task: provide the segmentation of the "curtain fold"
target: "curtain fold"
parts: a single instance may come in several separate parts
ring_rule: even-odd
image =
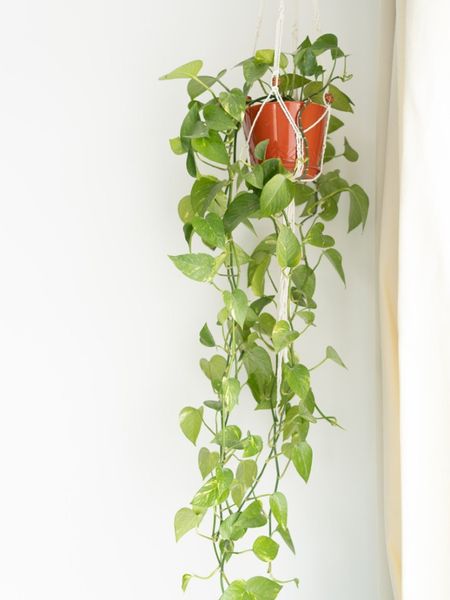
[[[379,173],[382,184],[379,242],[380,304],[384,408],[384,466],[386,542],[396,600],[450,600],[450,240],[450,194],[447,190],[448,154],[447,146],[450,138],[450,115],[447,105],[450,98],[449,67],[450,2],[446,0],[397,0],[395,17],[392,4],[383,4],[380,53],[388,70],[386,44],[395,18],[395,41],[392,56],[392,73],[387,132],[379,140],[384,160],[379,160]]]

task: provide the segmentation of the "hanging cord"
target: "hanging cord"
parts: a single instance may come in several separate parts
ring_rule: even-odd
[[[320,11],[319,0],[313,0],[314,19],[315,27],[317,33],[320,34],[321,30],[321,18]]]
[[[258,48],[259,39],[260,37],[263,20],[265,12],[266,4],[266,0],[260,0],[260,4],[258,14],[256,28],[253,54],[255,55]]]
[[[300,179],[305,169],[304,152],[304,134],[317,125],[322,119],[326,118],[328,123],[330,112],[330,106],[326,103],[327,109],[316,121],[302,132],[299,125],[292,116],[287,107],[279,90],[280,64],[284,22],[285,16],[285,0],[280,0],[279,7],[279,13],[276,28],[276,35],[274,55],[274,64],[272,84],[268,94],[261,104],[248,133],[246,142],[241,152],[241,159],[244,152],[248,154],[250,141],[256,124],[266,104],[274,98],[276,99],[293,130],[296,138],[297,159],[294,177]],[[289,292],[289,277],[286,270],[281,270],[278,294],[278,321],[288,321]],[[296,235],[296,212],[294,198],[286,209],[287,224]],[[282,366],[288,359],[288,349],[284,348],[280,353],[280,359],[277,370],[277,385],[280,390],[282,379]],[[255,53],[260,33],[265,5],[264,0],[262,0],[257,26],[255,45]],[[320,27],[318,7],[317,0],[314,0],[316,8],[316,28]],[[298,28],[296,23],[292,34],[298,34]],[[320,175],[322,169],[323,157],[318,176]],[[324,139],[324,148],[326,143],[326,139]]]
[[[295,176],[300,177],[304,169],[304,148],[303,135],[297,124],[289,112],[283,100],[279,91],[279,82],[281,51],[285,10],[285,5],[284,0],[280,0],[280,6],[276,32],[276,40],[274,60],[274,75],[272,85],[272,90],[282,109],[288,120],[293,128],[296,138],[297,152],[297,159]],[[278,300],[278,321],[286,321],[288,317],[289,291],[289,277],[285,269],[281,269],[280,278]],[[283,363],[287,362],[288,356],[288,349],[286,348],[280,352],[280,363],[277,370],[277,385],[279,390],[281,390]],[[286,210],[287,224],[295,234],[295,202],[293,199]]]
[[[250,140],[257,122],[260,117],[265,105],[275,97],[279,105],[290,124],[295,134],[297,155],[296,169],[294,175],[297,178],[301,177],[304,169],[304,152],[303,135],[298,125],[288,109],[283,99],[279,90],[280,65],[283,30],[285,14],[285,4],[284,0],[280,0],[279,13],[276,28],[276,35],[274,55],[274,64],[272,84],[268,94],[261,104],[248,133],[246,142],[241,151],[241,161],[243,158],[244,154],[248,154]]]

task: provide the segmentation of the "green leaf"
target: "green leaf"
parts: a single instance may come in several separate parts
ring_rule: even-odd
[[[222,402],[218,401],[210,400],[208,400],[203,402],[204,406],[205,406],[213,410],[218,412],[219,411],[222,409]]]
[[[267,523],[267,518],[263,510],[262,504],[260,500],[256,500],[248,505],[246,509],[242,511],[236,523],[239,527],[247,529],[250,528],[257,528],[263,526]]]
[[[218,485],[216,477],[212,477],[203,485],[194,497],[191,503],[194,507],[205,509],[209,508],[215,504],[218,498]]]
[[[236,121],[229,115],[225,111],[222,107],[217,104],[213,103],[212,104],[208,104],[204,107],[203,112],[206,123],[209,129],[212,129],[218,131],[227,131],[236,128]]]
[[[252,189],[261,190],[264,185],[264,169],[262,164],[258,164],[254,165],[252,169],[245,175],[244,179],[248,187]]]
[[[355,162],[358,160],[359,156],[358,152],[352,148],[348,141],[346,137],[344,139],[344,156],[347,160],[351,162]]]
[[[279,265],[283,268],[289,267],[291,268],[297,266],[301,258],[301,246],[296,236],[290,227],[283,224],[280,228],[277,240],[277,245],[276,252]]]
[[[222,219],[217,215],[213,213],[209,213],[205,218],[197,216],[194,216],[192,220],[192,225],[195,231],[201,238],[205,244],[212,248],[218,247],[224,250],[225,246],[225,234]]]
[[[345,123],[334,115],[331,114],[330,116],[328,130],[328,134],[330,134],[342,127]]]
[[[200,515],[191,509],[189,508],[182,508],[176,513],[174,521],[175,536],[177,542],[187,533],[193,529],[197,527],[202,517],[201,512]]]
[[[273,372],[271,360],[269,355],[265,349],[259,346],[255,346],[247,350],[244,355],[243,360],[248,375],[257,374],[265,377],[270,376]]]
[[[278,353],[283,349],[289,346],[299,337],[299,333],[292,330],[288,322],[284,320],[277,322],[273,328],[272,337],[273,344],[276,352]]]
[[[246,460],[240,462],[236,473],[236,479],[241,483],[247,488],[251,486],[256,478],[257,474],[257,463],[253,460]]]
[[[297,206],[309,201],[312,200],[315,194],[315,189],[308,186],[308,185],[298,182],[294,186],[294,193],[295,203]]]
[[[247,458],[256,455],[260,453],[263,447],[263,442],[261,436],[257,435],[249,435],[244,442],[243,458]]]
[[[310,374],[308,369],[304,365],[298,364],[293,367],[286,367],[286,379],[288,384],[292,391],[296,394],[304,401],[310,389]]]
[[[323,89],[323,84],[319,81],[312,81],[306,85],[303,91],[304,97],[305,100],[309,98],[313,98],[321,102],[321,97]]]
[[[316,57],[315,53],[311,47],[307,47],[301,49],[297,51],[294,57],[294,61],[301,74],[305,76],[310,76],[314,75],[317,71],[318,66]]]
[[[345,368],[347,368],[345,364],[342,360],[337,352],[333,347],[329,346],[326,349],[326,357],[341,366]]]
[[[234,503],[238,506],[241,504],[244,498],[246,490],[245,486],[240,482],[236,480],[235,479],[231,487],[231,495]]]
[[[323,161],[326,163],[330,161],[335,157],[336,153],[336,152],[335,148],[331,142],[327,141],[325,149]]]
[[[246,97],[242,91],[238,88],[234,88],[229,92],[225,91],[221,93],[219,97],[219,101],[224,110],[237,121],[241,122],[243,117],[246,106]]]
[[[255,58],[256,62],[270,66],[274,65],[275,53],[273,49],[260,49],[262,50],[257,50],[255,54]],[[287,56],[283,53],[281,53],[280,58],[280,68],[285,69],[288,65],[288,60]]]
[[[333,248],[330,248],[326,250],[325,249],[324,254],[333,266],[339,275],[345,286],[346,281],[345,275],[342,264],[342,257],[339,251]]]
[[[201,253],[192,253],[176,256],[169,256],[169,257],[177,268],[186,276],[196,281],[203,282],[210,281],[213,277],[215,273],[215,262],[213,257],[207,254]]]
[[[351,231],[361,224],[364,229],[368,214],[369,202],[367,194],[359,185],[355,184],[350,187],[350,201],[349,224],[348,232]]]
[[[255,313],[255,314],[259,315],[263,309],[273,301],[274,297],[275,296],[264,296],[260,298],[251,303],[251,308]]]
[[[275,600],[279,594],[282,588],[282,586],[276,582],[270,579],[261,576],[257,576],[252,578],[247,581],[247,590],[252,594],[256,600]]]
[[[194,212],[201,216],[203,216],[210,206],[211,203],[224,186],[226,182],[224,181],[219,181],[216,177],[209,175],[205,176],[200,176],[193,184],[191,192],[191,204]]]
[[[236,260],[237,264],[241,266],[250,262],[250,256],[235,242],[233,242],[233,255]]]
[[[189,143],[189,148],[188,153],[186,159],[186,169],[189,175],[192,177],[196,178],[198,174],[196,163],[195,155],[191,148]]]
[[[195,445],[202,425],[203,412],[203,408],[197,409],[190,407],[186,407],[181,410],[179,417],[180,426],[185,436]]]
[[[191,224],[187,223],[183,225],[183,230],[184,238],[188,245],[190,250],[191,250],[191,244],[193,233],[193,228]]]
[[[250,286],[255,296],[263,296],[265,288],[265,276],[271,261],[270,255],[265,255],[260,262],[256,267],[251,278]]]
[[[275,492],[270,498],[270,507],[273,515],[279,526],[285,529],[287,528],[288,508],[287,500],[284,494],[280,492]]]
[[[200,343],[207,347],[215,347],[216,344],[214,339],[208,327],[207,323],[205,323],[201,330],[199,335]]]
[[[220,164],[229,165],[229,156],[225,145],[220,135],[215,131],[210,131],[209,136],[208,137],[196,138],[192,139],[192,148],[207,159]]]
[[[170,146],[174,154],[179,155],[186,153],[186,149],[183,146],[180,137],[176,137],[169,140]]]
[[[304,441],[306,439],[309,432],[309,426],[311,422],[316,422],[316,420],[312,414],[306,406],[306,399],[305,402],[295,406],[291,406],[287,411],[287,412],[283,427],[283,440],[290,438],[295,436],[296,440]],[[314,411],[314,404],[311,410]],[[307,399],[310,398],[308,394]]]
[[[353,104],[352,100],[343,92],[335,86],[331,84],[328,89],[329,93],[331,93],[334,99],[332,104],[332,108],[338,110],[346,112],[353,112],[353,107],[352,109]]]
[[[288,529],[286,528],[282,528],[280,525],[276,530],[280,535],[288,547],[292,552],[294,555],[295,553],[295,547],[293,543],[292,538]]]
[[[253,192],[240,192],[230,204],[226,211],[223,219],[225,231],[231,233],[239,224],[259,210],[259,196]]]
[[[240,391],[240,383],[238,379],[234,378],[225,378],[222,383],[223,400],[226,408],[229,412],[235,407],[238,402]]]
[[[306,265],[299,265],[291,274],[291,278],[294,286],[304,294],[306,298],[311,299],[314,293],[316,284],[316,280],[314,271]]]
[[[332,194],[336,194],[337,199],[341,192],[348,189],[348,185],[347,181],[343,179],[340,175],[340,171],[336,169],[320,176],[318,180],[318,188],[319,192],[322,197],[331,195]]]
[[[253,598],[248,594],[246,588],[246,582],[242,580],[236,580],[230,584],[230,585],[222,595],[220,600],[253,600],[255,599],[254,595]]]
[[[239,515],[238,513],[233,513],[226,518],[222,523],[220,527],[220,535],[222,539],[236,541],[242,537],[245,534],[246,530],[235,525]]]
[[[269,68],[269,65],[259,63],[253,58],[251,58],[246,60],[242,63],[244,79],[249,86],[252,86],[257,80],[263,78]]]
[[[224,447],[231,448],[237,448],[240,444],[242,433],[239,427],[234,425],[227,425],[223,430],[218,432],[212,441]]]
[[[189,134],[184,135],[183,143],[186,144],[186,138],[192,139],[197,138],[203,138],[208,136],[209,130],[206,124],[199,120],[193,125],[193,127]]]
[[[297,313],[299,317],[303,319],[304,322],[308,325],[310,325],[314,323],[315,318],[315,314],[311,311],[305,310],[303,310],[298,313]]]
[[[216,354],[209,361],[206,359],[201,359],[200,366],[202,370],[211,382],[221,382],[226,369],[227,363],[226,359],[223,356]]]
[[[264,312],[259,315],[258,322],[259,330],[264,334],[271,337],[275,326],[276,322],[275,318],[269,313]]]
[[[233,473],[231,469],[225,468],[218,466],[216,470],[216,476],[218,493],[217,504],[219,504],[225,501],[229,494],[230,488],[233,481]]]
[[[292,90],[300,88],[310,83],[310,80],[300,75],[296,74],[286,74],[280,76],[279,81],[279,88],[282,93]]]
[[[187,90],[189,95],[192,100],[199,96],[213,86],[216,82],[218,78],[211,76],[204,76],[200,75],[195,79],[191,79],[188,83]]]
[[[181,142],[183,146],[187,151],[191,149],[191,140],[189,139],[194,132],[196,127],[200,120],[199,113],[199,103],[194,102],[182,122],[180,130],[180,136]]]
[[[240,289],[236,289],[231,292],[227,291],[223,292],[224,302],[232,316],[235,321],[242,327],[243,327],[248,310],[248,300],[245,292]]]
[[[300,476],[307,482],[309,478],[311,470],[313,455],[312,449],[306,441],[303,441],[298,444],[292,444],[291,455],[287,458],[291,458],[293,464]]]
[[[305,239],[305,243],[321,248],[325,248],[333,246],[335,242],[333,238],[330,236],[323,234],[324,228],[324,224],[319,222],[314,224],[309,230]]]
[[[312,48],[317,56],[328,50],[334,49],[338,47],[338,42],[337,37],[333,34],[327,33],[329,34],[323,34],[312,44]]]
[[[271,216],[282,211],[284,209],[289,205],[293,198],[293,185],[286,175],[280,173],[275,175],[265,184],[261,194],[261,212],[262,216]]]
[[[256,158],[261,161],[265,160],[266,151],[270,140],[266,139],[258,143],[255,147],[254,153]]]
[[[180,201],[178,205],[178,212],[179,216],[183,223],[189,224],[194,216],[194,212],[192,207],[191,200],[190,196],[184,196]]]
[[[253,542],[253,552],[258,558],[264,562],[270,562],[274,560],[277,556],[279,549],[279,544],[273,540],[269,537],[265,536],[260,536]]]
[[[285,174],[284,168],[279,158],[272,158],[264,161],[261,165],[263,169],[263,173],[264,177],[263,183],[265,184],[275,175],[279,173]]]
[[[204,447],[200,449],[198,457],[198,463],[199,469],[203,479],[208,475],[215,469],[219,462],[219,452],[212,452],[208,449]]]
[[[182,591],[185,592],[186,590],[188,585],[192,578],[192,575],[188,574],[184,574],[182,577]]]
[[[167,74],[160,77],[160,80],[183,79],[195,77],[197,76],[203,65],[203,62],[200,60],[194,60],[183,65],[175,69]]]
[[[314,398],[310,389],[303,403],[301,402],[296,406],[291,406],[288,410],[287,416],[285,421],[284,436],[286,438],[292,435],[300,435],[301,439],[305,439],[309,429],[304,422],[314,423],[318,421],[313,415],[311,411],[315,409]],[[312,407],[310,412],[308,407]],[[313,402],[311,406],[311,397]]]

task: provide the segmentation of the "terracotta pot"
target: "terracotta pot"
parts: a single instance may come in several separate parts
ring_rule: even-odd
[[[249,143],[250,157],[252,164],[259,162],[254,155],[254,149],[259,142],[269,139],[269,143],[266,152],[266,158],[279,158],[286,169],[294,171],[296,164],[297,155],[295,134],[292,127],[278,102],[269,102],[263,108],[253,130]],[[328,118],[323,114],[328,110],[326,106],[313,102],[285,101],[286,106],[293,118],[303,131],[315,123],[313,127],[304,134],[304,143],[306,164],[301,180],[313,180],[320,173],[328,124]],[[244,120],[244,131],[247,138],[251,127],[262,104],[257,103],[250,106],[246,109]],[[320,121],[316,122],[322,115],[323,117]]]

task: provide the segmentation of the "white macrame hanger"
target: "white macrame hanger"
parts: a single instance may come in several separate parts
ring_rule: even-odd
[[[296,136],[297,150],[297,162],[295,176],[299,178],[302,174],[304,169],[304,145],[303,134],[290,114],[282,98],[278,88],[280,68],[281,50],[284,18],[285,14],[285,9],[284,0],[280,0],[280,8],[277,29],[274,63],[274,93],[283,110],[284,114],[288,113],[288,120],[295,123],[293,127]],[[288,317],[289,291],[289,278],[285,269],[281,269],[278,294],[278,321],[286,321]],[[286,214],[287,224],[295,234],[296,222],[295,202],[293,198],[286,210]],[[288,349],[284,348],[280,353],[277,371],[277,386],[279,391],[281,387],[282,377],[282,365],[288,360]],[[298,36],[298,25],[294,22],[294,27],[297,31]]]
[[[260,4],[258,13],[256,29],[255,36],[254,44],[253,55],[255,55],[258,48],[259,39],[261,34],[261,30],[264,16],[266,7],[266,0],[260,0]]]
[[[279,0],[279,12],[276,27],[276,36],[274,54],[274,65],[272,83],[269,92],[261,104],[248,133],[246,142],[241,152],[241,160],[243,152],[249,154],[249,144],[255,125],[266,105],[274,96],[290,124],[295,134],[297,150],[297,159],[294,177],[300,179],[305,169],[304,150],[304,134],[318,124],[322,119],[326,118],[328,123],[331,108],[327,104],[327,109],[315,122],[302,132],[299,126],[289,111],[279,90],[280,64],[285,12],[285,0]],[[289,278],[286,270],[282,269],[280,276],[280,280],[278,292],[278,321],[286,321],[288,317],[289,291]],[[296,219],[295,202],[293,198],[285,212],[288,225],[295,234],[296,228]],[[277,371],[277,385],[280,390],[282,378],[282,366],[288,357],[288,349],[284,348],[280,353],[280,360]],[[262,0],[258,17],[255,41],[255,53],[256,51],[261,29],[265,6],[265,0]],[[320,30],[320,17],[318,7],[318,0],[313,0],[315,8],[315,20],[316,30]],[[298,24],[294,22],[293,35],[298,36]],[[319,176],[322,170],[323,158],[318,175]],[[326,143],[326,139],[324,139],[324,148]]]
[[[318,34],[320,34],[321,30],[321,18],[320,11],[319,0],[313,0],[314,20],[316,32]]]
[[[241,151],[241,160],[244,155],[249,153],[249,143],[256,124],[265,106],[274,96],[290,124],[295,134],[297,155],[296,167],[294,175],[296,178],[300,178],[303,172],[304,166],[304,155],[303,134],[288,109],[283,99],[279,90],[280,64],[282,40],[285,15],[285,0],[280,0],[279,7],[279,12],[276,27],[276,35],[274,55],[274,65],[272,83],[269,92],[261,104],[247,136],[247,140]],[[257,23],[256,43],[257,43],[261,27],[261,23]],[[260,13],[262,19],[264,8],[264,3],[262,3]]]

